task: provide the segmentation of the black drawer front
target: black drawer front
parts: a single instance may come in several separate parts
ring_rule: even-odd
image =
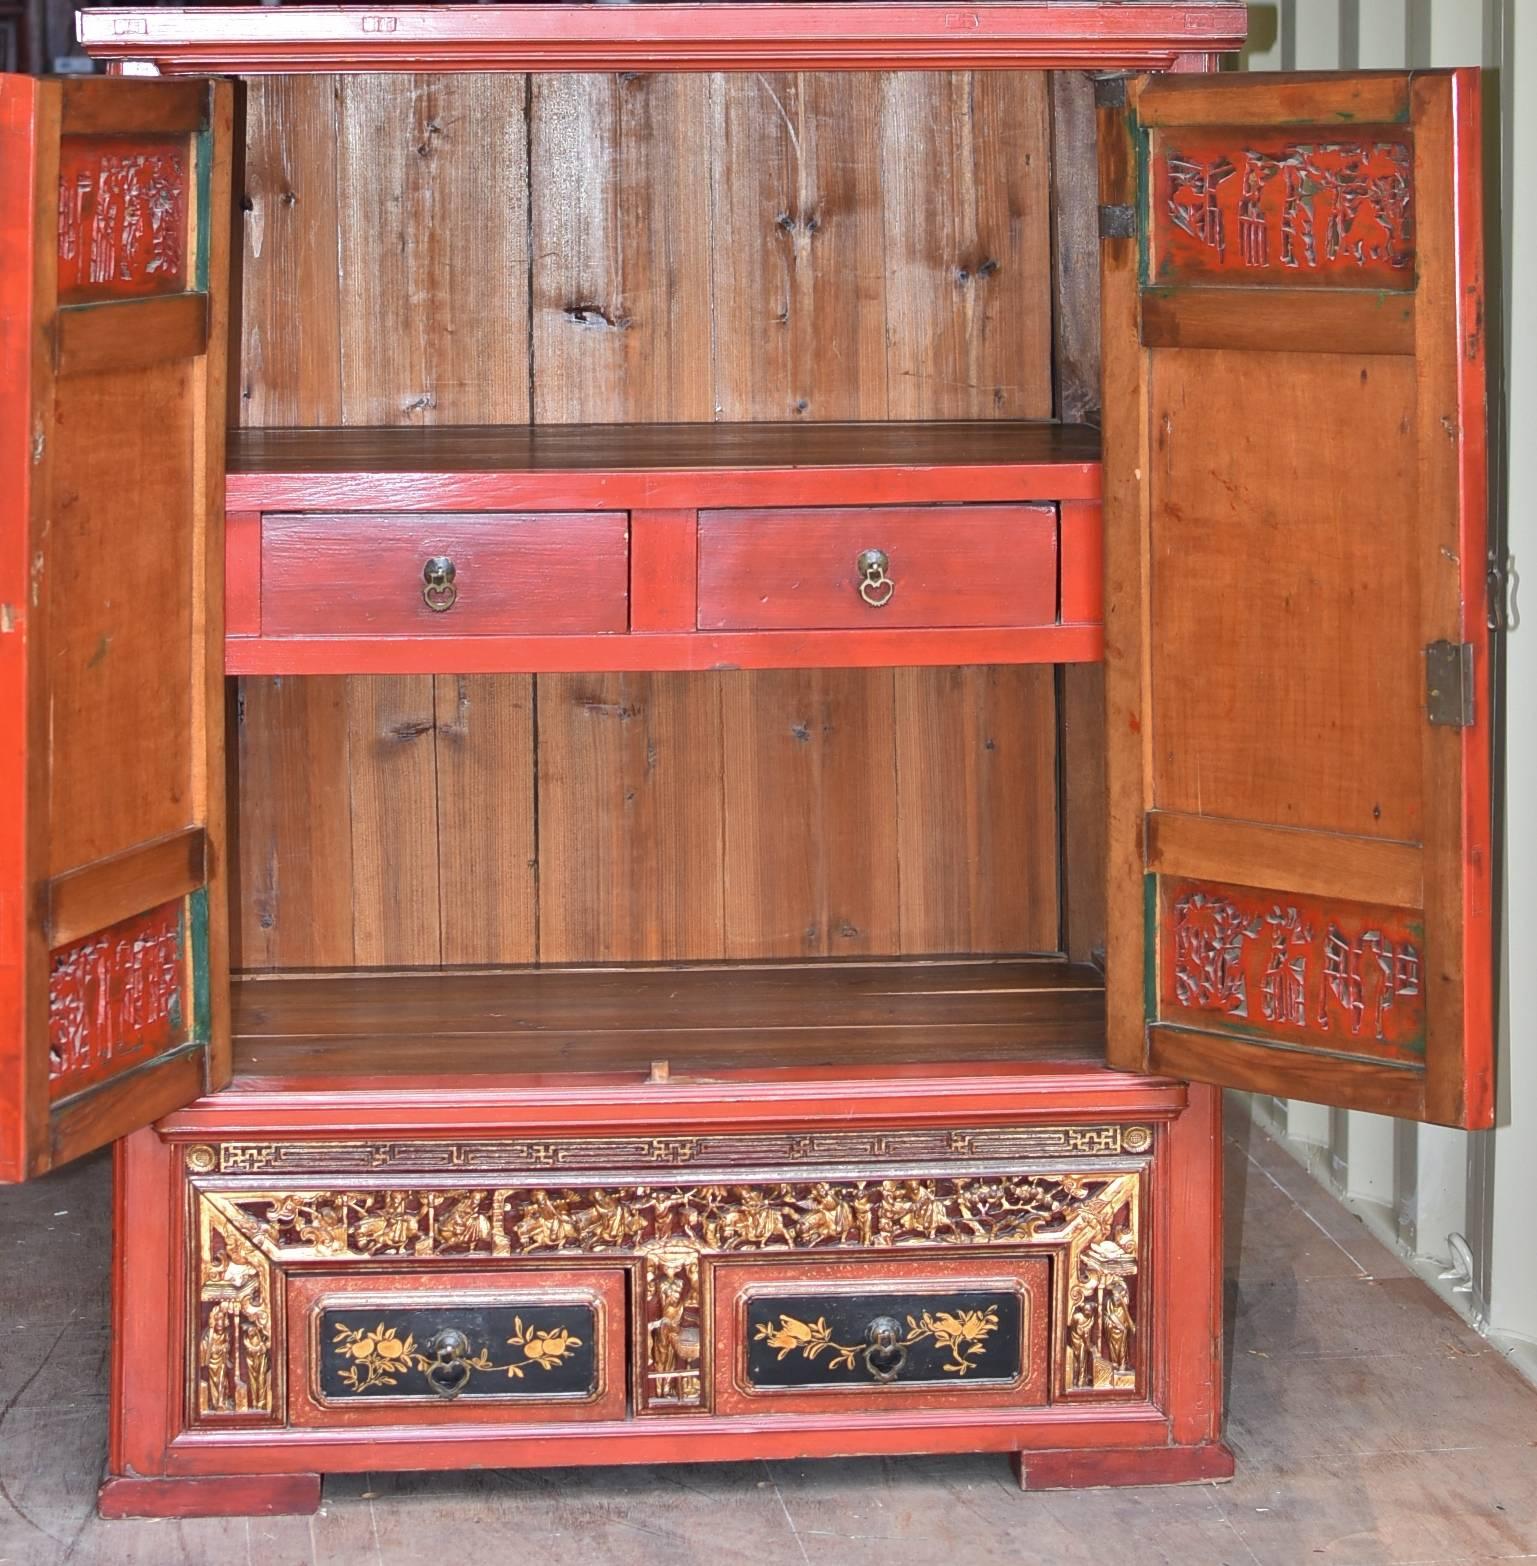
[[[746,1303],[746,1380],[752,1390],[819,1388],[843,1385],[949,1386],[1018,1379],[1024,1371],[1021,1298],[1017,1291],[1002,1289],[907,1289],[846,1294],[805,1292],[750,1295]]]
[[[318,1391],[328,1401],[387,1398],[422,1398],[433,1402],[514,1397],[587,1399],[598,1392],[597,1321],[594,1306],[583,1303],[531,1301],[492,1305],[371,1305],[365,1301],[323,1308],[318,1324]]]

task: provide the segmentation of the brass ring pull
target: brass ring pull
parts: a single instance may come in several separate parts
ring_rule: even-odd
[[[901,1325],[892,1317],[882,1316],[871,1321],[866,1329],[867,1345],[863,1355],[866,1368],[874,1380],[885,1383],[894,1381],[900,1374],[906,1363],[908,1350],[902,1339]]]
[[[457,596],[457,590],[454,584],[456,573],[454,561],[447,557],[433,557],[427,560],[423,568],[423,598],[429,608],[435,612],[446,612],[454,606]]]
[[[464,1389],[473,1374],[467,1361],[470,1357],[470,1344],[464,1334],[455,1329],[444,1329],[434,1336],[428,1346],[433,1357],[425,1371],[425,1376],[434,1393],[446,1400],[454,1400]]]
[[[885,552],[875,549],[864,550],[856,559],[856,568],[859,575],[858,592],[863,601],[872,608],[882,608],[890,601],[895,591],[895,583],[888,574],[889,560]]]

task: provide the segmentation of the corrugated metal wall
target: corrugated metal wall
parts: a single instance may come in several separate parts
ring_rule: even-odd
[[[1471,1289],[1455,1299],[1537,1381],[1537,809],[1537,641],[1517,624],[1505,654],[1507,700],[1504,969],[1501,998],[1499,1130],[1476,1136],[1275,1098],[1254,1101],[1255,1116],[1446,1292],[1456,1281],[1436,1278],[1454,1260],[1452,1234],[1464,1238],[1471,1258]],[[1537,4],[1530,0],[1280,0],[1251,6],[1251,42],[1244,63],[1249,70],[1304,70],[1479,65],[1485,68],[1490,312],[1491,410],[1495,426],[1492,509],[1505,519],[1512,563],[1537,557],[1537,339],[1537,46]]]

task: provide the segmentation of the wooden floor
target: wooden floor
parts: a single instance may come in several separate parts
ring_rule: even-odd
[[[170,1566],[432,1566],[453,1565],[712,1566],[1062,1566],[1175,1562],[1179,1566],[1356,1566],[1537,1560],[1537,1394],[1270,1142],[1234,1123],[1229,1150],[1230,1438],[1238,1456],[1238,1479],[1224,1486],[1020,1495],[1001,1457],[349,1478],[328,1481],[322,1512],[308,1519],[101,1524],[91,1511],[105,1446],[108,1167],[102,1159],[20,1190],[0,1191],[0,1555],[2,1566]]]

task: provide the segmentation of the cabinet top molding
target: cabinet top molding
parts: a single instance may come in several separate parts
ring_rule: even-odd
[[[815,3],[406,5],[345,7],[309,5],[93,9],[76,13],[77,36],[89,55],[108,60],[125,75],[278,74],[311,72],[854,69],[934,69],[1002,67],[1126,69],[1203,68],[1214,55],[1238,49],[1247,37],[1247,6],[1232,0],[1178,5],[1063,3],[1058,0],[984,5]]]

